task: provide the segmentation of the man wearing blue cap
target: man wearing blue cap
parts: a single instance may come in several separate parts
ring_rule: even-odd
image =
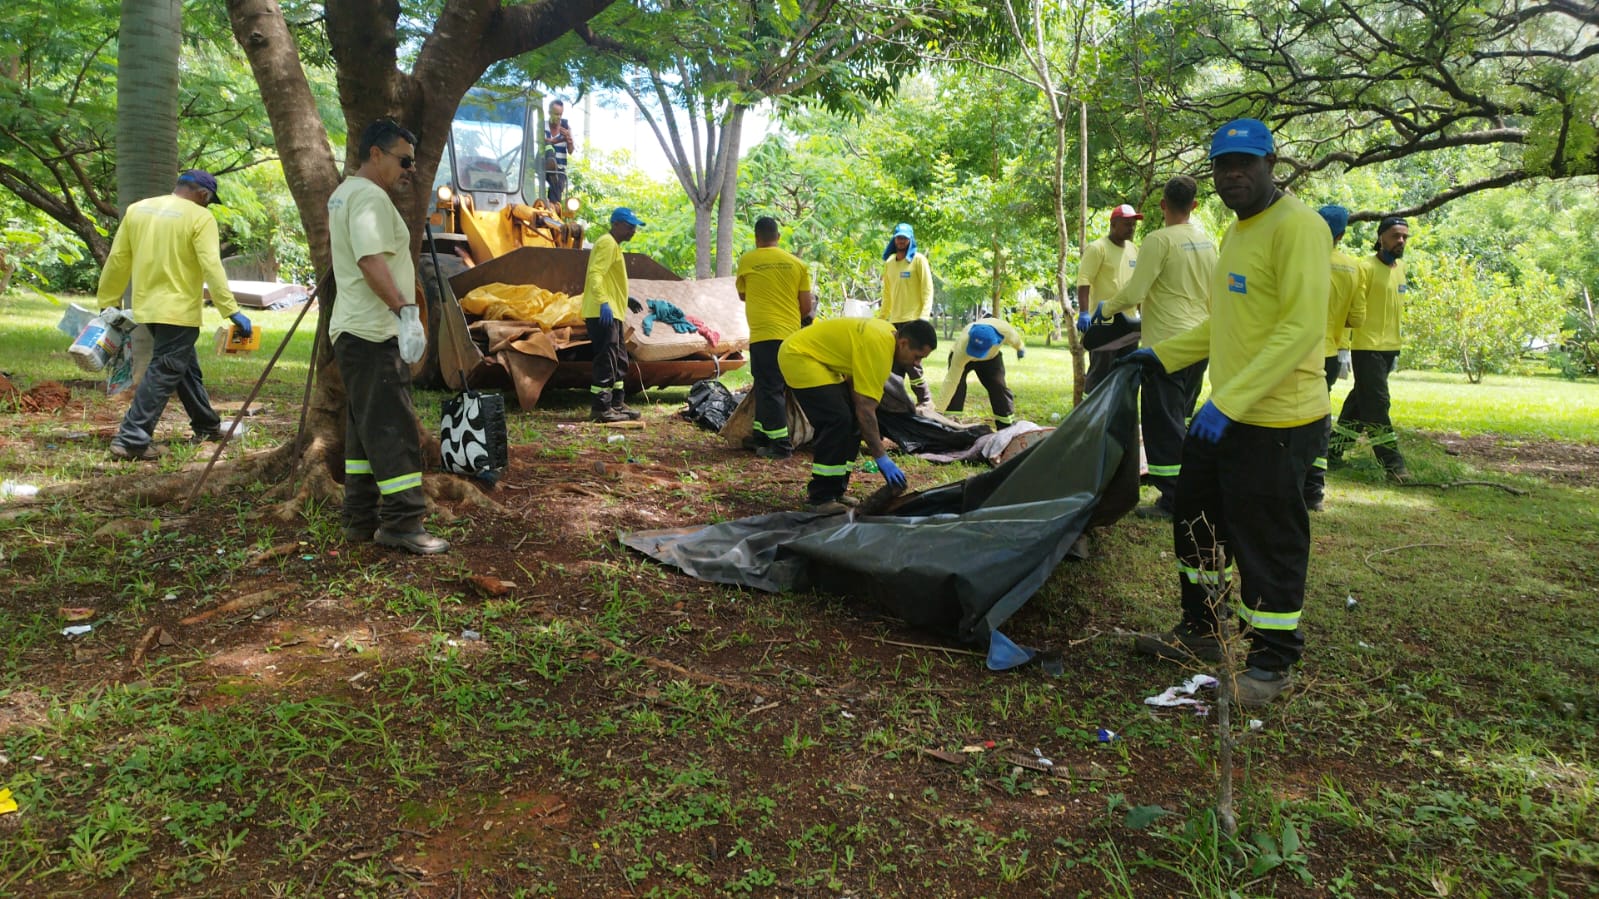
[[[1326,338],[1324,344],[1324,371],[1329,393],[1338,379],[1348,376],[1350,369],[1349,329],[1358,327],[1363,323],[1366,312],[1364,276],[1357,262],[1341,250],[1341,241],[1347,228],[1348,212],[1343,206],[1323,205],[1318,212],[1327,223],[1333,237],[1334,247],[1330,259],[1331,275]],[[1325,500],[1325,473],[1328,467],[1328,441],[1324,440],[1316,459],[1307,475],[1304,496],[1307,508],[1312,511],[1322,511]],[[1329,417],[1328,438],[1331,434],[1331,422]]]
[[[986,317],[973,322],[956,335],[948,363],[945,380],[940,391],[939,411],[963,411],[966,394],[966,377],[968,372],[976,373],[979,381],[987,391],[996,429],[1002,429],[1016,423],[1014,397],[1006,382],[1006,369],[1001,349],[1002,345],[1011,345],[1016,351],[1018,360],[1025,357],[1025,345],[1021,333],[1000,318]]]
[[[1340,463],[1347,447],[1359,432],[1368,434],[1373,451],[1391,480],[1403,483],[1410,475],[1398,446],[1390,415],[1389,376],[1397,367],[1401,346],[1400,326],[1404,300],[1408,290],[1405,264],[1402,258],[1410,234],[1407,222],[1397,215],[1381,219],[1373,254],[1360,261],[1366,308],[1365,321],[1351,333],[1354,385],[1340,412],[1328,458],[1334,464]]]
[[[220,438],[222,421],[210,404],[194,345],[202,322],[203,288],[208,287],[218,312],[232,320],[246,337],[252,333],[251,321],[240,312],[221,263],[218,226],[207,207],[218,200],[218,183],[209,172],[195,168],[181,174],[172,193],[135,202],[127,208],[98,282],[97,298],[101,306],[119,306],[131,279],[133,287],[132,310],[134,319],[149,329],[154,343],[151,360],[109,448],[113,457],[124,460],[150,460],[162,454],[150,441],[172,393],[176,392],[189,418],[196,442]]]
[[[919,320],[931,321],[934,298],[934,282],[926,255],[919,251],[912,226],[903,222],[896,226],[883,253],[883,299],[876,317],[897,325]],[[919,407],[932,402],[921,361],[911,365],[895,367],[895,373],[904,375]]]
[[[1303,642],[1299,627],[1310,547],[1309,517],[1301,494],[1306,474],[1317,453],[1330,410],[1322,362],[1332,243],[1327,225],[1313,210],[1275,186],[1271,172],[1277,159],[1271,133],[1260,120],[1242,119],[1226,123],[1214,136],[1210,150],[1216,193],[1238,218],[1227,230],[1210,284],[1210,317],[1187,331],[1125,356],[1125,361],[1175,371],[1208,357],[1212,393],[1193,419],[1182,450],[1173,533],[1184,616],[1171,633],[1138,637],[1139,651],[1171,660],[1222,659],[1216,623],[1234,571],[1241,579],[1237,612],[1250,643],[1247,671],[1235,678],[1227,671],[1228,687],[1240,704],[1269,704],[1290,685],[1290,669],[1302,656]]]
[[[644,222],[628,207],[617,207],[610,216],[610,230],[593,243],[588,261],[582,305],[582,310],[593,355],[590,420],[603,423],[613,423],[639,419],[641,414],[625,406],[624,380],[629,361],[624,340],[623,325],[627,311],[628,281],[624,256],[620,245],[631,239]]]
[[[1128,283],[1138,263],[1139,248],[1132,240],[1137,224],[1144,216],[1129,204],[1120,204],[1111,210],[1109,228],[1106,236],[1091,242],[1083,249],[1079,267],[1077,293],[1077,329],[1085,334],[1091,326],[1093,310],[1102,302],[1110,299]],[[1116,359],[1128,353],[1139,339],[1130,334],[1112,344],[1089,351],[1089,368],[1084,378],[1084,392],[1091,392],[1110,371]]]

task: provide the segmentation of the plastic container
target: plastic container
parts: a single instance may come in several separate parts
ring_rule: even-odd
[[[118,335],[108,328],[102,318],[95,316],[82,330],[67,351],[79,368],[87,372],[96,372],[104,369],[107,362],[120,349],[121,341],[117,339]]]
[[[245,337],[237,325],[230,323],[219,327],[216,333],[216,351],[218,355],[254,352],[259,348],[262,330],[259,326],[253,328],[249,336]]]

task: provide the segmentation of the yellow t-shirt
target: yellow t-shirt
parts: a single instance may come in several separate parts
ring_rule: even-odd
[[[1352,347],[1356,350],[1395,351],[1401,349],[1400,324],[1404,299],[1408,289],[1404,259],[1397,260],[1391,268],[1373,254],[1365,257],[1359,263],[1365,282],[1366,316],[1362,325],[1353,330]]]
[[[1331,288],[1329,296],[1327,330],[1324,345],[1324,357],[1335,356],[1340,346],[1348,346],[1348,329],[1361,327],[1366,315],[1366,303],[1364,274],[1356,261],[1336,247],[1331,254]]]
[[[370,342],[383,342],[398,335],[398,318],[367,282],[357,262],[367,256],[381,256],[402,296],[408,299],[415,294],[414,261],[411,254],[411,236],[405,221],[384,189],[374,182],[357,175],[349,177],[333,192],[328,201],[332,256],[338,293],[329,322],[330,339],[335,340],[345,332]]]
[[[134,202],[126,211],[101,274],[96,295],[101,308],[118,305],[131,277],[133,288],[133,316],[138,322],[197,327],[202,323],[203,287],[208,287],[217,310],[224,317],[238,311],[238,303],[229,288],[220,257],[218,227],[212,214],[204,207],[187,199],[169,194]]]
[[[1003,346],[1009,345],[1018,350],[1026,348],[1023,337],[1019,331],[1002,320],[990,317],[977,320],[969,324],[956,335],[945,379],[938,396],[937,411],[946,411],[968,363],[974,361],[986,361],[999,355]],[[968,355],[967,348],[971,328],[979,324],[991,326],[1001,335],[1001,342],[980,358]]]
[[[931,320],[934,295],[934,286],[930,266],[924,253],[918,251],[914,257],[903,260],[893,255],[885,262],[883,272],[883,300],[876,317],[894,324],[920,319]]]
[[[1119,247],[1106,236],[1092,242],[1083,251],[1079,271],[1078,286],[1090,286],[1090,306],[1082,311],[1092,312],[1094,307],[1100,301],[1112,298],[1127,283],[1136,267],[1139,254],[1139,248],[1129,240]]]
[[[783,341],[778,354],[779,367],[788,386],[797,389],[825,386],[853,379],[853,392],[879,401],[893,364],[897,333],[893,325],[880,319],[840,318],[819,321],[799,330]]]
[[[1123,286],[1104,303],[1105,317],[1142,306],[1142,343],[1154,344],[1187,330],[1205,319],[1209,313],[1209,284],[1218,255],[1215,243],[1201,228],[1190,222],[1162,228],[1148,235],[1134,253],[1137,264]]]
[[[801,316],[797,298],[800,293],[813,290],[809,270],[802,261],[787,251],[774,246],[754,249],[743,254],[738,261],[736,276],[736,289],[744,298],[751,343],[784,339],[801,328]]]
[[[1172,372],[1209,357],[1212,402],[1231,419],[1260,427],[1293,427],[1317,421],[1330,413],[1322,354],[1330,279],[1331,235],[1323,219],[1294,196],[1286,194],[1260,214],[1233,223],[1222,241],[1220,256],[1211,281],[1211,316],[1203,323],[1153,347],[1165,368]]]
[[[610,233],[606,233],[594,242],[589,258],[585,277],[582,307],[582,316],[586,319],[599,317],[601,304],[610,304],[613,316],[625,316],[627,312],[628,282],[624,257],[619,243]]]

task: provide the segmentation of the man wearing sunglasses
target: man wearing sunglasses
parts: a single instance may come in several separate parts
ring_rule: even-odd
[[[410,364],[421,358],[427,343],[414,300],[415,273],[410,230],[387,192],[410,178],[415,159],[415,135],[390,120],[378,120],[363,130],[358,147],[359,169],[335,190],[327,203],[337,295],[329,321],[329,336],[347,395],[345,448],[344,533],[346,541],[369,541],[423,555],[448,551],[448,542],[427,532],[422,524],[427,505],[422,488],[422,460],[418,426],[410,396]]]
[[[152,358],[109,449],[113,457],[123,460],[150,460],[161,456],[163,449],[150,445],[153,433],[171,396],[176,393],[190,419],[196,442],[220,438],[221,420],[209,401],[194,345],[202,322],[203,300],[202,285],[208,287],[218,312],[230,318],[246,337],[251,333],[251,322],[241,312],[230,290],[220,258],[218,225],[207,207],[218,200],[218,185],[212,173],[194,168],[180,174],[172,193],[139,201],[128,206],[101,275],[97,295],[100,307],[118,306],[131,279],[133,317],[148,328],[154,341]]]

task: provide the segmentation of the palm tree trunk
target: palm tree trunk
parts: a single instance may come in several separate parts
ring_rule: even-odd
[[[181,49],[181,0],[122,0],[118,53],[116,152],[118,206],[122,212],[133,202],[170,191],[179,168],[178,128],[179,61]]]

